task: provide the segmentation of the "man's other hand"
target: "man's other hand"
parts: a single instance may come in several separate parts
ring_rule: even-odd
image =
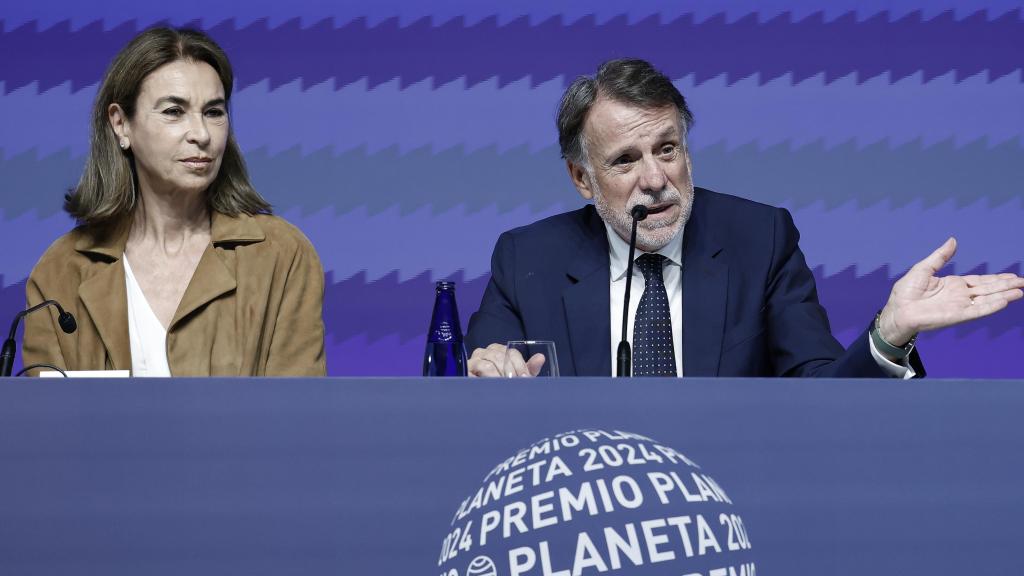
[[[937,277],[937,273],[955,254],[957,246],[956,238],[950,238],[928,257],[914,265],[894,286],[879,319],[880,334],[887,342],[902,347],[919,332],[938,329],[990,315],[1003,309],[1011,302],[1024,297],[1024,278],[1012,273]]]

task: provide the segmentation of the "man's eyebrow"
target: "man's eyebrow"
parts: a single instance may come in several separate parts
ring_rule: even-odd
[[[606,157],[609,160],[613,160],[629,152],[636,151],[638,147],[635,142],[623,142],[620,146],[609,151]]]
[[[664,139],[672,137],[678,137],[678,128],[673,126],[667,127],[658,134],[658,139]]]

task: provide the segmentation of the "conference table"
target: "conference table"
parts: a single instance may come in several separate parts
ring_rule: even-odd
[[[481,576],[602,574],[811,575],[1014,573],[1024,532],[1024,382],[967,380],[610,379],[606,378],[519,379],[326,378],[322,379],[20,379],[0,379],[0,575],[320,574]]]

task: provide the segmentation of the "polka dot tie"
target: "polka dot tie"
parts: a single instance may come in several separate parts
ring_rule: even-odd
[[[644,277],[646,285],[635,316],[633,338],[634,364],[633,375],[638,376],[676,376],[676,364],[674,353],[670,308],[662,272],[664,256],[657,254],[644,254],[637,259],[636,263]]]

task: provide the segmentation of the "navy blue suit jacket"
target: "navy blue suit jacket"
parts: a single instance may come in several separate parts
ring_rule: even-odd
[[[683,235],[682,289],[683,331],[683,367],[685,376],[763,376],[886,377],[870,354],[866,330],[847,351],[832,336],[825,311],[818,302],[814,279],[798,246],[799,234],[787,210],[697,188],[690,217]],[[608,247],[606,230],[596,210],[591,205],[503,233],[494,250],[490,280],[478,311],[471,317],[466,338],[468,350],[516,339],[554,340],[562,376],[608,376],[612,371]],[[920,376],[924,372],[915,352],[912,362]]]

